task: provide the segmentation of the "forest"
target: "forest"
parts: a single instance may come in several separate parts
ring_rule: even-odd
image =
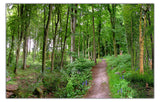
[[[7,3],[6,5],[6,98],[154,98],[154,4],[13,4]]]

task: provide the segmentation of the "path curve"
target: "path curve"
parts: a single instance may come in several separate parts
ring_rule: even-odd
[[[108,77],[106,71],[106,66],[107,68],[106,62],[105,60],[101,60],[103,61],[99,63],[92,68],[92,78],[93,76],[92,85],[90,89],[89,89],[87,93],[84,97],[85,98],[110,98],[109,93],[108,81]]]

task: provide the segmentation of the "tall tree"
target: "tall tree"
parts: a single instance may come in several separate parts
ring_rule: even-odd
[[[77,4],[73,5],[72,3],[71,12],[71,35],[72,33],[71,38],[71,52],[74,53],[75,51],[75,34],[76,24],[76,20],[77,8]],[[71,54],[71,64],[75,59]],[[75,9],[74,10],[74,8],[75,8]]]
[[[27,46],[28,40],[27,42],[28,36],[28,29],[30,22],[30,12],[31,10],[29,8],[30,5],[26,4],[28,5],[25,5],[25,28],[23,40],[24,40],[23,45],[23,69],[27,68],[26,67],[27,51]]]
[[[58,18],[57,16],[57,21],[56,18],[56,14],[55,17],[55,31],[53,35],[53,46],[52,50],[51,63],[51,73],[54,67],[54,63],[55,51],[55,46],[57,34],[58,27],[60,15],[59,5],[57,5],[56,7],[56,11]],[[53,29],[53,20],[52,22],[52,29]],[[53,30],[52,30],[52,31],[53,31]]]
[[[24,30],[24,26],[23,22],[24,18],[24,4],[20,5],[20,19],[21,17],[20,21],[21,23],[20,22],[21,30],[20,38],[17,39],[19,39],[18,42],[18,46],[16,52],[16,61],[14,71],[15,75],[17,72],[18,60],[19,60],[20,46],[22,41]],[[18,30],[19,30],[19,29],[18,28]]]
[[[61,62],[61,70],[63,66],[63,60],[65,48],[67,36],[68,23],[69,15],[69,10],[70,8],[68,6],[67,17],[66,24],[65,35],[64,40],[63,47],[61,51],[62,51]]]
[[[110,18],[112,30],[113,38],[113,42],[114,52],[115,58],[117,56],[117,52],[116,43],[115,31],[115,27],[116,17],[115,18],[116,10],[116,4],[112,4],[112,6],[111,8],[109,3],[107,6],[107,7],[110,14]]]
[[[143,63],[144,47],[144,39],[146,27],[146,13],[144,9],[144,15],[143,20],[144,18],[144,22],[143,26],[144,24],[143,31],[143,35],[142,32],[142,26],[141,28],[142,24],[142,12],[144,7],[145,9],[145,5],[141,5],[140,6],[140,17],[139,30],[139,37],[140,51],[140,74],[144,74]],[[143,8],[141,7],[143,6]]]
[[[101,24],[102,26],[101,21],[101,17],[102,13],[101,15],[102,9],[101,11],[102,7],[101,4],[99,10],[100,8],[99,12],[99,16],[98,14],[99,18],[98,31],[98,60],[100,57],[100,43],[101,37],[100,39],[101,29]]]
[[[48,35],[49,25],[51,17],[52,11],[52,4],[49,4],[49,9],[48,16],[48,20],[44,30],[44,35],[43,42],[43,46],[42,59],[42,72],[43,74],[45,69],[46,55],[46,47]]]
[[[92,3],[92,8],[93,18],[92,23],[93,21],[93,59],[96,64],[96,51],[95,38],[95,34],[94,21],[94,5]]]

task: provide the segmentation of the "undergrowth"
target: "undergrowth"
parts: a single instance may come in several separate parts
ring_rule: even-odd
[[[107,71],[109,78],[109,86],[111,93],[111,97],[114,98],[142,98],[146,97],[146,93],[144,93],[145,87],[147,82],[149,86],[152,87],[154,86],[154,83],[153,72],[149,70],[145,70],[144,74],[142,75],[139,74],[139,67],[135,67],[134,69],[131,69],[131,56],[127,54],[123,54],[125,55],[119,55],[116,57],[112,56],[108,56],[104,57],[106,59],[107,65]],[[143,95],[139,95],[143,93],[145,94]],[[144,69],[146,69],[145,67]],[[134,87],[135,86],[137,87]]]
[[[90,87],[90,82],[92,78],[92,74],[91,72],[92,66],[96,65],[93,63],[95,62],[82,58],[77,59],[74,62],[67,65],[68,64],[65,64],[62,70],[61,70],[55,66],[53,72],[50,72],[50,64],[49,60],[45,61],[47,62],[45,71],[42,75],[41,67],[41,63],[37,60],[36,59],[34,63],[31,61],[33,61],[32,57],[29,56],[27,59],[27,65],[30,65],[30,67],[25,69],[24,71],[22,68],[22,61],[20,57],[17,70],[17,72],[16,76],[13,72],[14,68],[14,63],[11,63],[10,66],[7,67],[6,74],[7,77],[11,77],[11,81],[10,79],[7,83],[7,85],[12,84],[17,84],[18,86],[18,90],[15,97],[18,98],[28,98],[26,97],[33,98],[38,97],[38,96],[34,94],[35,89],[37,88],[41,88],[43,91],[43,97],[48,97],[47,94],[48,96],[51,92],[53,98],[78,98],[83,97],[84,93],[85,95],[87,91]]]

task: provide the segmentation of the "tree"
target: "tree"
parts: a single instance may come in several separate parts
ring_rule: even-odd
[[[69,15],[69,9],[71,8],[68,7],[67,15],[66,26],[66,30],[65,28],[66,32],[65,30],[65,36],[62,50],[60,51],[62,51],[61,62],[61,70],[63,66],[63,59],[65,48],[67,36],[68,23]]]
[[[49,8],[48,17],[47,23],[44,29],[44,35],[43,42],[43,46],[42,59],[42,72],[43,74],[45,69],[46,55],[46,46],[48,35],[49,26],[52,12],[52,4],[49,4]]]
[[[71,39],[71,50],[72,54],[75,52],[75,34],[76,24],[76,20],[77,8],[77,4],[73,5],[72,3],[71,12],[71,34],[72,32]],[[72,55],[71,57],[71,64],[75,59]],[[76,9],[73,8],[74,6],[75,8]]]
[[[146,12],[144,12],[144,18],[143,16],[144,22],[143,26],[144,24],[143,33],[142,35],[142,26],[141,28],[142,24],[142,9],[143,11],[142,6],[141,4],[140,6],[140,16],[139,29],[139,37],[140,51],[140,74],[144,74],[143,63],[144,47],[144,39],[146,27]],[[143,8],[145,8],[144,6],[143,4]]]
[[[60,15],[59,5],[57,5],[56,8],[56,12],[58,17],[57,18],[57,22],[56,19],[56,14],[55,17],[55,32],[53,34],[53,46],[52,50],[51,63],[51,73],[54,67],[54,63],[55,51],[55,46],[57,33],[59,21]],[[52,22],[52,30],[53,28],[53,20]]]
[[[23,69],[27,68],[26,67],[27,51],[27,46],[28,40],[27,42],[28,36],[28,29],[30,22],[30,13],[31,9],[30,11],[29,6],[28,4],[26,5],[25,6],[25,12],[24,10],[25,14],[25,27],[23,28],[25,28],[23,40],[24,40],[23,45]]]
[[[93,22],[92,20],[93,24],[93,59],[95,62],[96,64],[96,50],[95,39],[95,35],[94,22],[94,5],[92,3],[92,8],[93,18]]]
[[[21,44],[24,31],[24,25],[23,24],[24,20],[23,22],[24,16],[24,12],[23,8],[24,10],[24,5],[22,5],[24,4],[20,5],[20,12],[21,24],[20,22],[21,28],[21,33],[20,38],[17,39],[19,39],[18,44],[18,46],[16,52],[16,61],[15,65],[14,72],[16,75],[17,69],[17,67],[19,58],[20,46]]]
[[[107,7],[110,14],[110,18],[112,30],[113,37],[113,41],[114,53],[115,57],[117,57],[117,50],[116,45],[115,32],[115,23],[116,19],[115,15],[116,11],[116,4],[112,4],[112,8],[111,9],[110,4],[108,4]]]

